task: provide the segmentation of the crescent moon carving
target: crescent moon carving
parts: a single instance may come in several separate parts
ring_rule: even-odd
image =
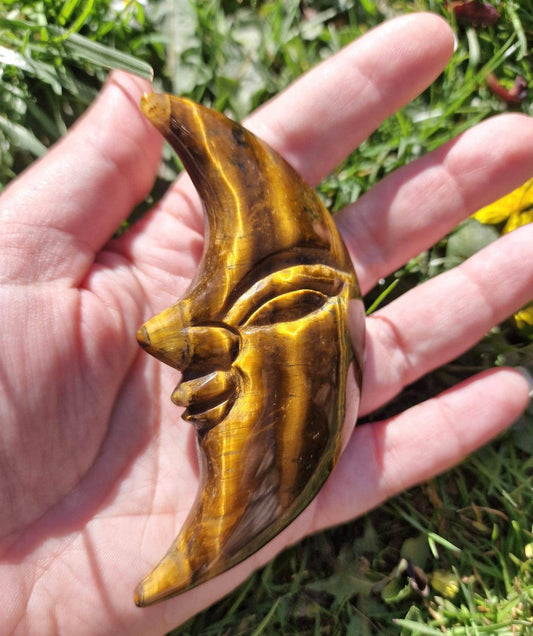
[[[203,201],[207,221],[204,253],[196,276],[183,299],[142,325],[136,338],[147,352],[183,373],[171,400],[185,409],[182,416],[196,428],[201,482],[195,503],[171,547],[137,587],[133,598],[138,606],[146,606],[181,593],[224,572],[260,549],[281,531],[311,502],[329,475],[354,424],[361,383],[365,315],[352,262],[331,218],[318,196],[280,155],[243,127],[219,113],[182,98],[161,94],[144,95],[140,108],[179,155]]]

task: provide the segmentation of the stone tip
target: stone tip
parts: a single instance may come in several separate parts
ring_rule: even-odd
[[[159,131],[164,135],[168,133],[169,127],[171,108],[169,95],[156,93],[144,93],[141,99],[140,106],[142,112]]]
[[[145,606],[144,599],[144,593],[141,584],[138,584],[134,592],[134,602],[137,607],[143,607]]]
[[[151,343],[150,344],[150,339],[148,331],[144,325],[137,331],[136,337],[139,345],[145,349],[149,348]]]
[[[152,570],[136,587],[134,593],[134,603],[139,607],[146,607],[182,593],[191,587],[191,570],[189,562],[186,556],[175,549],[171,549]]]

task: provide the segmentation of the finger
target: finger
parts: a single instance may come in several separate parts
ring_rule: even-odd
[[[507,427],[523,412],[529,401],[529,384],[517,370],[499,369],[482,373],[441,394],[390,419],[356,428],[348,445],[332,475],[317,498],[313,531],[346,521],[365,512],[399,492],[450,468]]]
[[[472,346],[493,327],[533,298],[533,262],[530,257],[533,243],[533,225],[528,225],[502,237],[457,267],[413,289],[367,319],[367,341],[365,381],[361,403],[361,414],[368,413],[398,394],[404,387],[433,369],[456,357]]]
[[[449,26],[440,18],[432,14],[418,14],[394,19],[379,26],[309,72],[281,94],[265,105],[246,121],[245,125],[279,152],[311,183],[315,184],[325,176],[385,119],[412,99],[430,84],[443,69],[453,50],[454,38]],[[173,240],[179,248],[190,247],[196,262],[202,252],[198,245],[203,229],[201,207],[189,179],[179,179],[151,216],[138,229],[139,240],[133,244],[131,235],[122,242],[133,258],[147,260],[155,264],[160,262],[156,254],[173,253]],[[162,264],[169,270],[175,261],[166,257]],[[161,235],[159,220],[165,225],[165,237]]]
[[[354,42],[298,80],[283,93],[257,111],[246,123],[249,128],[283,155],[310,184],[316,184],[323,178],[388,117],[405,105],[431,84],[442,71],[453,52],[454,36],[448,24],[437,15],[420,13],[401,17],[385,22]]]
[[[146,82],[122,72],[111,75],[99,97],[87,113],[66,136],[3,193],[0,202],[2,217],[2,245],[8,248],[2,261],[4,276],[18,280],[35,279],[44,280],[63,277],[78,279],[83,276],[96,251],[108,240],[136,203],[142,201],[150,190],[157,170],[162,142],[157,133],[141,114],[138,104],[142,92],[150,88]]]
[[[380,279],[432,245],[464,218],[522,184],[533,174],[533,118],[521,115],[505,115],[481,123],[435,151],[388,176],[357,201],[336,216],[337,223],[354,261],[363,293],[369,290]]]

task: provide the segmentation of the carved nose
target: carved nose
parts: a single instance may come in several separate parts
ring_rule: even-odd
[[[190,326],[190,321],[180,306],[175,305],[152,318],[141,327],[137,334],[137,339],[140,345],[149,353],[158,359],[173,367],[182,371],[189,368],[194,371],[195,375],[202,375],[215,370],[228,370],[238,353],[240,340],[239,336],[226,325],[216,326]]]
[[[138,330],[137,335],[137,340],[141,347],[145,348],[143,349],[148,349],[150,345],[150,340],[148,332],[145,326],[144,325]]]
[[[177,369],[183,369],[187,362],[188,345],[186,335],[184,334],[183,321],[181,316],[172,308],[159,314],[141,326],[137,333],[137,339],[140,346],[152,355],[169,365]]]

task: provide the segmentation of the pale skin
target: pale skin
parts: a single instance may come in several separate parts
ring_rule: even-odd
[[[224,595],[286,546],[319,529],[353,519],[398,492],[451,467],[512,423],[528,405],[528,383],[515,369],[489,370],[391,419],[355,429],[337,467],[316,500],[276,539],[238,567],[182,596],[146,609],[133,606],[133,587],[169,546],[195,496],[197,479],[193,432],[169,397],[178,380],[177,373],[142,352],[135,341],[137,326],[181,297],[196,269],[202,248],[202,213],[188,180],[182,178],[156,207],[122,239],[110,240],[118,225],[149,192],[160,160],[161,138],[138,110],[140,95],[150,87],[138,79],[116,72],[84,118],[46,156],[12,184],[0,197],[0,288],[1,326],[0,391],[0,580],[3,633],[163,634]],[[413,15],[384,24],[318,67],[250,118],[247,125],[286,157],[314,186],[385,119],[427,87],[443,69],[454,49],[451,29],[435,15]],[[339,228],[352,256],[363,292],[451,230],[460,220],[523,183],[533,174],[533,120],[513,113],[484,122],[452,142],[391,175],[337,217]],[[409,292],[367,319],[366,373],[360,414],[366,415],[400,392],[404,386],[469,348],[493,326],[530,301],[533,287],[532,224],[503,237],[459,267]]]

